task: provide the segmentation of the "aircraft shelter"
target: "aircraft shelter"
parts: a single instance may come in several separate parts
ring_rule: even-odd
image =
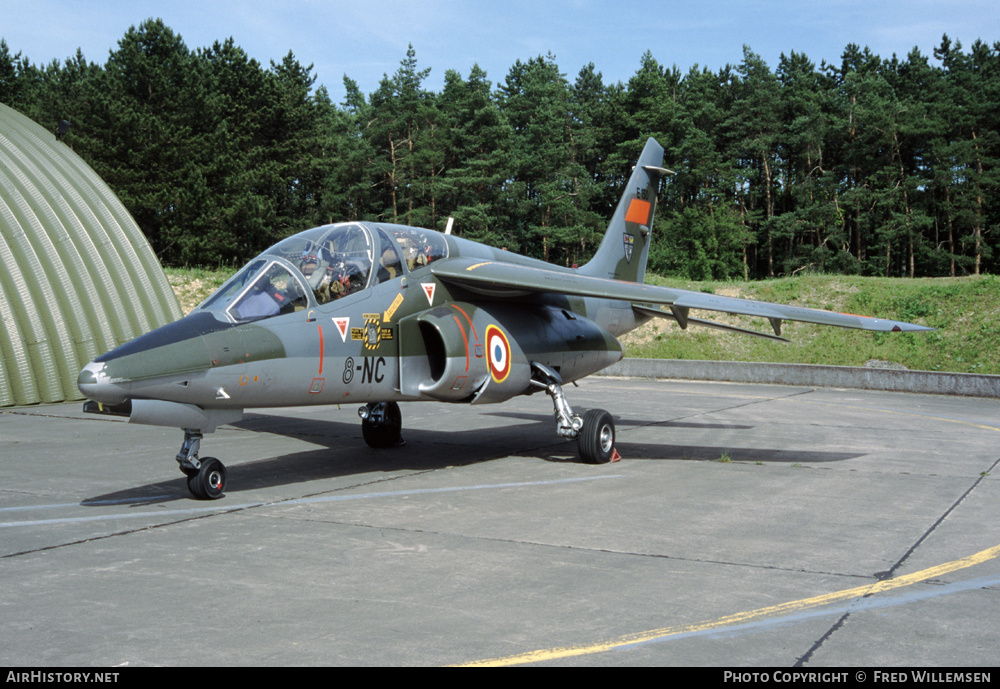
[[[110,189],[82,159],[52,133],[6,105],[0,104],[0,337],[0,407],[83,399],[75,385],[80,369],[97,356],[148,331],[182,317],[181,309],[156,257],[138,226]]]

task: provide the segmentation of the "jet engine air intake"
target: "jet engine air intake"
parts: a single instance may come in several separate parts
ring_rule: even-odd
[[[414,317],[420,339],[426,352],[423,362],[415,361],[404,367],[403,387],[412,387],[416,379],[416,392],[421,396],[444,401],[458,401],[470,397],[483,384],[489,373],[479,334],[468,317],[468,312],[458,307],[439,307],[422,312]]]
[[[516,338],[510,336],[502,324],[508,320],[491,311],[467,302],[455,302],[449,305],[430,309],[401,320],[399,326],[401,351],[405,352],[401,359],[401,391],[404,395],[434,400],[480,403],[502,401],[524,392],[530,385],[530,366]],[[517,317],[527,317],[524,312],[518,311]]]

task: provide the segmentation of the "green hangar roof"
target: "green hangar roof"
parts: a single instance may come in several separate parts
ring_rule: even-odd
[[[0,337],[0,407],[82,399],[75,385],[80,369],[97,356],[152,329],[181,318],[182,312],[158,261],[137,225],[109,188],[83,160],[42,127],[7,106],[0,104]]]

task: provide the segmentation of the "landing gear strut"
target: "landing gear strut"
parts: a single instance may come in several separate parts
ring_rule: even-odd
[[[213,500],[223,497],[227,475],[226,468],[218,459],[210,457],[199,460],[198,455],[201,440],[203,436],[198,430],[184,429],[185,435],[181,450],[176,457],[182,471],[187,477],[188,488],[196,499]]]
[[[532,362],[532,386],[544,390],[553,399],[558,434],[564,438],[577,440],[579,457],[586,463],[599,464],[609,462],[618,455],[614,446],[616,435],[614,420],[609,412],[599,409],[588,410],[582,417],[574,413],[568,402],[562,389],[562,379],[558,372],[545,365]]]
[[[364,440],[371,448],[384,448],[393,447],[402,443],[401,434],[402,417],[398,404],[394,402],[385,402],[381,403],[369,403],[359,408],[358,413],[362,420],[362,428]]]

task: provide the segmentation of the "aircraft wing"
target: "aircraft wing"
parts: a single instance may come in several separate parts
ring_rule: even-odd
[[[638,307],[651,304],[668,306],[674,319],[684,328],[689,322],[688,313],[691,309],[714,311],[768,318],[776,335],[780,335],[781,321],[788,320],[875,331],[912,332],[934,330],[928,327],[903,322],[710,294],[672,288],[582,275],[575,273],[487,260],[456,258],[432,264],[431,272],[440,280],[486,294],[498,296],[514,296],[529,293],[551,293],[571,296],[605,298],[632,302]],[[704,326],[708,323],[690,319],[694,323]]]

